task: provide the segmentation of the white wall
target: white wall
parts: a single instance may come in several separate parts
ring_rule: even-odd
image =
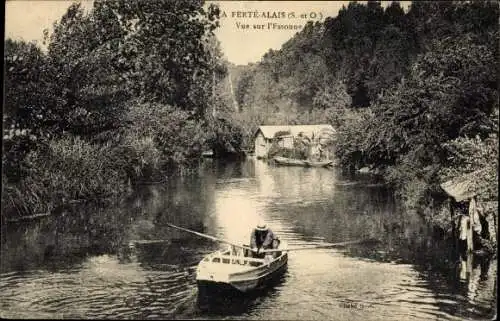
[[[262,132],[259,132],[255,139],[255,153],[256,157],[267,157],[267,153],[268,151],[266,142]]]

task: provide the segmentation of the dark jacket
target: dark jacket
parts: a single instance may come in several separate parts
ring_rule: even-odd
[[[271,249],[274,237],[274,236],[273,232],[269,229],[265,230],[267,231],[262,231],[255,229],[252,232],[251,238],[250,245],[252,248],[256,248]]]

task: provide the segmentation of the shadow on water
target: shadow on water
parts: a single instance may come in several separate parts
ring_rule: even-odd
[[[170,222],[203,231],[205,214],[210,212],[210,193],[205,193],[205,180],[183,179],[172,181],[162,185],[143,186],[131,199],[125,200],[117,206],[105,208],[91,204],[74,206],[52,216],[35,221],[9,224],[8,232],[2,233],[1,256],[2,260],[0,266],[2,272],[30,270],[41,268],[49,268],[60,269],[77,267],[90,257],[104,254],[117,255],[126,260],[129,245],[137,240],[163,240],[174,243],[178,240],[184,240],[185,246],[189,247],[189,242],[207,242],[203,240],[194,240],[185,234],[173,230],[164,223]],[[145,258],[152,261],[159,260],[155,255]],[[200,248],[199,244],[193,244],[195,248]],[[170,253],[163,250],[159,253]]]
[[[454,248],[454,240],[425,225],[424,222],[407,213],[401,212],[401,214],[388,218],[383,218],[377,232],[379,242],[350,245],[340,250],[344,255],[355,258],[361,258],[376,262],[396,264],[411,264],[414,270],[418,272],[422,283],[421,287],[432,291],[439,302],[439,310],[449,315],[459,315],[466,318],[475,319],[492,318],[496,313],[497,292],[496,288],[497,276],[497,259],[488,256],[470,255],[462,255]],[[417,301],[408,303],[419,304]]]
[[[223,288],[218,288],[208,289],[200,288],[196,297],[197,311],[197,315],[216,316],[234,316],[251,313],[251,311],[258,307],[260,303],[271,297],[278,295],[279,293],[278,287],[285,283],[288,276],[288,272],[286,272],[281,275],[273,279],[265,288],[252,291],[248,293],[243,293],[233,289]]]

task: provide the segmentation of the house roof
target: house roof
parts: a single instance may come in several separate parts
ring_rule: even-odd
[[[265,138],[269,139],[273,138],[276,133],[282,131],[289,131],[292,136],[296,136],[300,133],[310,136],[313,134],[317,135],[323,131],[327,131],[331,132],[335,134],[336,132],[332,125],[326,124],[319,124],[317,125],[280,125],[276,126],[272,125],[259,126],[258,130],[256,131],[255,135],[257,135],[259,131],[263,134]]]
[[[480,175],[483,170],[480,170],[460,176],[445,182],[440,185],[443,190],[450,196],[454,198],[458,202],[460,202],[471,198],[481,193],[481,188],[482,186],[479,180]]]

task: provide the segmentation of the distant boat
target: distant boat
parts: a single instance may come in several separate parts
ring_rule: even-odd
[[[292,166],[314,167],[324,167],[331,166],[334,162],[331,160],[320,161],[302,160],[289,158],[278,156],[277,156],[272,159],[279,165]]]
[[[307,166],[307,164],[305,160],[302,160],[289,158],[278,156],[277,156],[272,159],[279,165],[294,166]]]
[[[306,166],[309,167],[325,167],[332,166],[334,162],[332,160],[316,161],[312,161],[306,160]]]

